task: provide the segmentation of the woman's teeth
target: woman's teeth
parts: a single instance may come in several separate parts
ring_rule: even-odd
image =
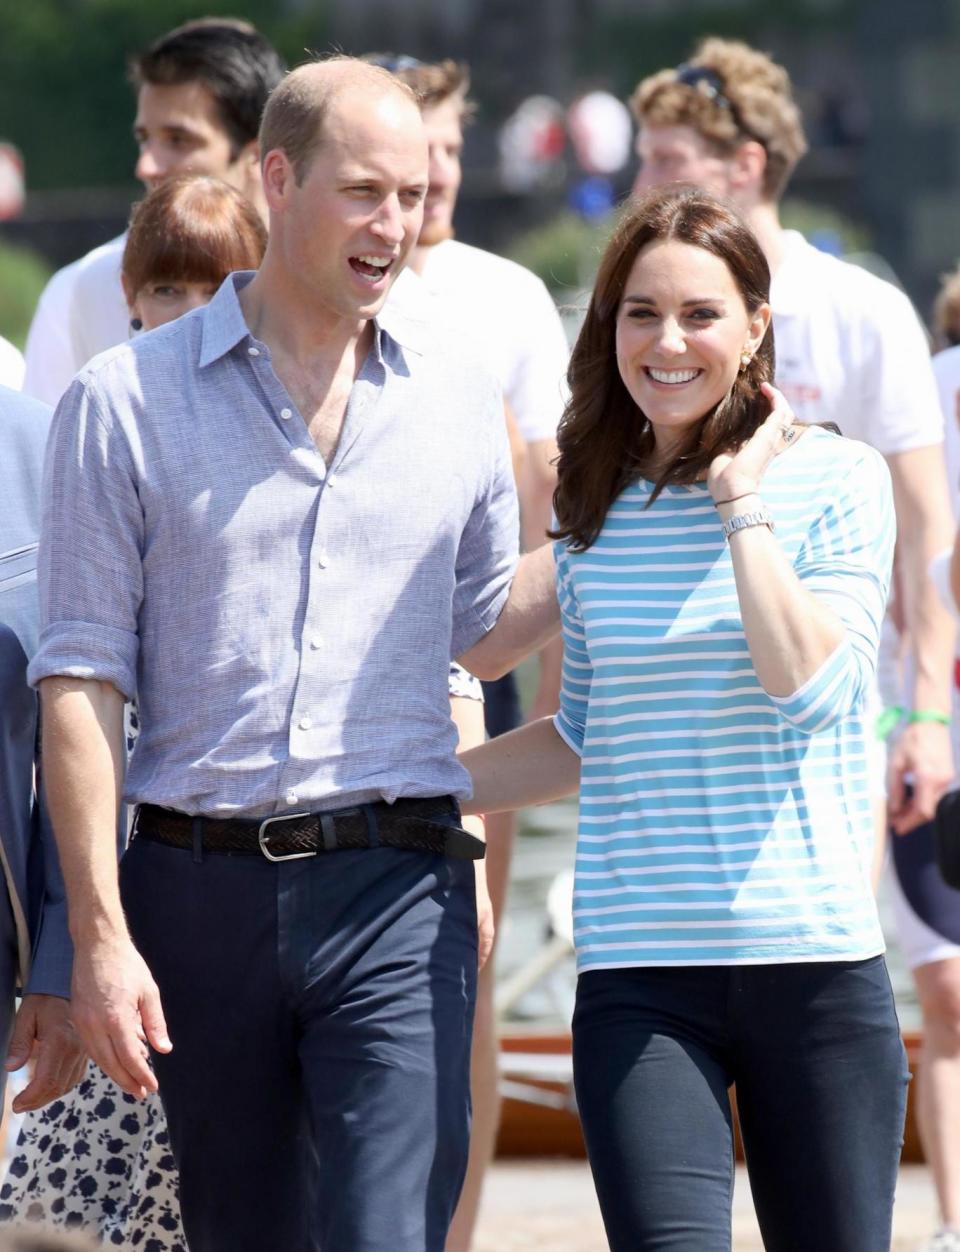
[[[698,369],[677,370],[671,371],[648,368],[647,372],[652,379],[660,383],[675,385],[686,383],[696,378],[700,372]]]

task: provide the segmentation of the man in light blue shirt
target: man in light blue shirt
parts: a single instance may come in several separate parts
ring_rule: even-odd
[[[549,551],[528,558],[515,578],[517,515],[498,388],[451,328],[435,328],[410,304],[379,313],[419,231],[427,176],[426,146],[415,97],[386,72],[344,58],[296,70],[270,99],[260,135],[271,242],[259,273],[231,276],[210,306],[100,358],[71,385],[56,414],[48,461],[41,569],[43,632],[30,680],[41,684],[48,723],[48,785],[68,889],[75,959],[73,1016],[94,1057],[128,1092],[140,1095],[156,1086],[145,1049],[151,1047],[181,1175],[181,1207],[192,1252],[329,1248],[440,1252],[467,1158],[470,1031],[476,975],[475,843],[459,829],[456,801],[470,786],[455,758],[447,695],[448,659],[461,655],[484,676],[503,670],[557,629]],[[139,806],[135,838],[117,876],[113,850],[123,699],[137,693],[142,725],[124,795]]]

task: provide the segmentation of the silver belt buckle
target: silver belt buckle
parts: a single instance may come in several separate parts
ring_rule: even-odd
[[[272,824],[310,816],[309,812],[296,812],[266,819],[260,824],[258,834],[258,843],[263,856],[271,862],[280,863],[288,860],[309,858],[317,855],[317,850],[277,855],[271,852],[267,845],[268,834],[265,829]]]

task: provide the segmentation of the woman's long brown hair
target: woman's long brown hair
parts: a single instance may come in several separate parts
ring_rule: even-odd
[[[596,541],[610,506],[625,487],[647,473],[655,449],[651,425],[629,394],[618,370],[615,345],[616,323],[627,279],[638,253],[650,243],[673,240],[702,248],[726,262],[750,315],[769,300],[770,270],[755,236],[730,206],[695,188],[673,185],[655,191],[627,207],[603,256],[585,321],[572,353],[568,374],[570,394],[558,432],[558,483],[553,497],[557,526],[551,537],[566,540],[573,551],[584,551]],[[730,393],[700,419],[656,478],[648,506],[668,484],[688,484],[703,478],[714,456],[738,448],[768,416],[770,407],[759,386],[774,375],[774,344],[772,323],[750,364],[739,373]]]

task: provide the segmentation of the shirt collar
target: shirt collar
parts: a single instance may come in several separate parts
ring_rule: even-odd
[[[383,308],[374,320],[374,352],[379,363],[394,366],[397,352],[406,349],[423,356],[427,341],[431,298],[421,279],[411,272],[403,271],[398,277]],[[202,368],[223,357],[244,340],[252,337],[244,318],[237,294],[254,277],[254,271],[238,271],[227,276],[211,301],[204,309],[199,364]]]
[[[252,338],[236,294],[253,278],[255,271],[240,271],[228,275],[209,304],[203,310],[203,326],[200,350],[199,367],[203,368],[227,354],[246,338]]]

